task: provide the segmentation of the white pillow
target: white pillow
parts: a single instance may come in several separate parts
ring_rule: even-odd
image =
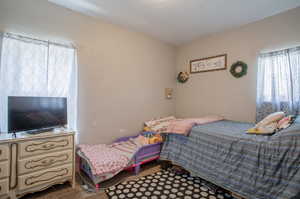
[[[255,128],[265,127],[266,126],[270,124],[271,123],[276,122],[282,119],[285,115],[285,113],[283,112],[277,112],[273,113],[269,115],[262,120],[257,124],[256,124]]]
[[[271,134],[275,132],[277,128],[277,122],[272,122],[274,123],[269,123],[268,125],[261,127],[258,128],[259,134]]]
[[[171,121],[175,120],[176,118],[173,116],[168,116],[170,117],[160,118],[162,119],[153,120],[146,122],[145,121],[145,126],[149,127],[152,130],[150,131],[161,132],[165,132],[167,128]]]
[[[247,130],[247,133],[250,134],[265,135],[269,135],[275,133],[277,128],[277,122],[272,122],[274,123],[271,123],[267,125],[256,128],[255,127]]]

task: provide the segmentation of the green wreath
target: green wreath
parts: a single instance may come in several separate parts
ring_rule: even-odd
[[[241,61],[237,61],[236,63],[232,64],[230,71],[230,72],[234,77],[239,78],[247,74],[247,69],[248,67],[246,63]]]

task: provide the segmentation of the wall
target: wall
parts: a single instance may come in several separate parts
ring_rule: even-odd
[[[64,41],[73,42],[78,47],[79,75],[78,123],[80,143],[107,143],[120,136],[136,134],[141,128],[143,121],[160,116],[166,116],[174,114],[175,106],[174,100],[165,100],[164,95],[164,88],[175,88],[175,51],[174,47],[140,33],[131,31],[125,28],[105,23],[95,19],[68,10],[49,3],[45,0],[28,0],[24,1],[16,0],[0,0],[0,31],[5,31],[22,34],[42,39],[51,40],[60,42]]]
[[[256,69],[257,55],[262,51],[268,51],[300,45],[300,7],[272,17],[270,17],[255,23],[249,24],[233,30],[202,37],[194,41],[179,48],[177,56],[177,72],[189,70],[189,60],[207,57],[225,53],[228,53],[228,69],[221,71],[193,74],[188,82],[184,84],[177,84],[176,109],[176,115],[180,117],[196,117],[208,114],[216,114],[223,115],[229,119],[244,121],[255,121],[256,81]],[[229,69],[232,63],[238,60],[245,61],[248,65],[248,75],[240,79],[236,79],[230,74]]]
[[[255,114],[256,82],[256,58],[259,52],[300,45],[300,22],[300,8],[294,9],[279,15],[229,31],[213,34],[199,39],[177,48],[177,55],[174,47],[140,33],[131,31],[125,28],[100,21],[68,10],[49,3],[45,0],[38,1],[32,0],[1,0],[0,5],[0,31],[7,31],[59,42],[71,41],[78,47],[79,69],[79,84],[78,123],[80,143],[107,143],[118,137],[125,135],[133,135],[141,128],[143,121],[159,116],[171,115],[175,113],[175,100],[164,100],[164,87],[176,88],[176,116],[181,117],[196,117],[208,114],[218,114],[223,115],[230,119],[245,121],[254,121]],[[240,79],[232,77],[229,70],[196,74],[185,84],[175,84],[175,72],[174,68],[176,59],[177,72],[188,69],[188,63],[190,59],[212,56],[224,53],[228,53],[228,66],[239,59],[249,63],[248,75]]]

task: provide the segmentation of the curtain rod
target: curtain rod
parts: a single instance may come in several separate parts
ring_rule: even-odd
[[[50,41],[33,38],[26,36],[21,35],[7,32],[3,33],[1,33],[1,34],[10,38],[22,40],[25,41],[23,40],[31,41],[35,41],[39,43],[46,44],[50,44],[54,45],[68,48],[77,49],[75,45],[71,44],[70,45],[66,44],[59,43]]]
[[[296,50],[300,50],[300,46],[298,46],[300,45],[288,48],[281,48],[281,49],[279,48],[275,50],[269,51],[271,50],[265,51],[260,52],[260,55],[266,55],[279,53],[292,51]]]

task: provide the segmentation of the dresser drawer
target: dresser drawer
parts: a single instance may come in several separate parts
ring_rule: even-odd
[[[4,195],[9,193],[9,183],[8,179],[3,179],[5,180],[0,180],[0,195]]]
[[[4,144],[0,145],[0,161],[4,160],[8,160],[9,158],[9,148],[7,144]]]
[[[10,172],[9,166],[9,162],[7,161],[3,162],[0,162],[0,179],[5,178],[9,176],[9,170]]]
[[[59,151],[67,149],[72,149],[73,147],[73,140],[72,136],[64,136],[62,137],[52,138],[30,141],[19,143],[18,149],[19,151],[19,158],[22,158],[35,155],[57,151]]]
[[[23,190],[40,185],[53,183],[57,181],[58,180],[63,179],[68,177],[72,177],[73,171],[72,163],[58,167],[50,168],[51,169],[44,170],[37,172],[24,175],[18,176],[18,191]]]
[[[45,155],[41,155],[28,158],[24,159],[18,161],[18,173],[21,174],[32,172],[43,169],[46,169],[50,167],[57,166],[62,164],[71,163],[73,160],[73,150],[68,150],[60,152],[56,152]]]

